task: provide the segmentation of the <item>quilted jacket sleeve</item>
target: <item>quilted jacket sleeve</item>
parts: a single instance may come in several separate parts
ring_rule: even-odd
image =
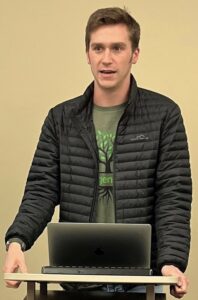
[[[43,125],[37,148],[33,160],[28,177],[24,194],[18,213],[13,223],[8,230],[6,236],[6,241],[12,237],[17,237],[22,239],[26,245],[26,249],[29,249],[37,238],[43,231],[47,223],[51,220],[55,207],[59,202],[59,150],[52,110],[50,111]]]
[[[172,264],[178,267],[181,271],[185,271],[187,265],[190,245],[190,228],[191,196],[192,192],[191,179],[188,148],[186,135],[180,110],[177,105],[167,114],[162,130],[159,157],[159,161],[156,180],[156,208],[155,212],[157,241],[158,261],[158,270],[160,271],[161,267],[166,264]]]

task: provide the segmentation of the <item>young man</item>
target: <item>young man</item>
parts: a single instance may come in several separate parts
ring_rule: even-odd
[[[152,227],[152,268],[155,274],[179,276],[179,282],[171,292],[175,297],[180,298],[187,292],[188,281],[184,273],[188,260],[190,241],[191,182],[188,149],[185,131],[179,107],[173,101],[162,95],[137,87],[135,79],[131,74],[131,67],[138,61],[139,51],[140,26],[126,11],[119,8],[107,8],[98,10],[90,16],[86,30],[86,45],[87,59],[94,77],[94,82],[90,85],[82,96],[60,104],[51,109],[44,123],[38,145],[29,175],[23,200],[16,218],[6,234],[7,255],[4,270],[6,272],[13,272],[18,268],[23,272],[27,271],[23,251],[29,249],[51,219],[56,205],[60,204],[60,221],[73,222],[107,222],[130,223],[150,223]],[[18,286],[17,282],[7,282],[7,286]]]

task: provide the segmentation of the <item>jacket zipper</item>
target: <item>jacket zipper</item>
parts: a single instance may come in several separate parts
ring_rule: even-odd
[[[116,224],[117,222],[116,207],[116,199],[115,184],[115,176],[116,178],[115,174],[116,172],[115,165],[115,152],[116,148],[117,144],[116,146],[116,142],[118,130],[119,123],[117,126],[116,133],[114,141],[113,150],[113,194],[114,206],[115,222]]]
[[[99,187],[98,188],[99,176],[99,162],[98,151],[97,140],[96,143],[96,147],[97,147],[96,151],[95,164],[96,162],[95,178],[94,195],[92,203],[90,215],[89,222],[92,223],[95,221],[94,218],[94,213],[98,197],[98,193]],[[93,123],[92,131],[95,138],[96,138],[96,136],[95,127]]]
[[[94,192],[94,200],[93,198],[92,204],[90,216],[89,222],[92,223],[95,221],[94,218],[94,213],[98,197],[98,189],[99,191],[98,186],[99,177],[98,174],[98,168],[97,166],[95,177],[96,178]]]
[[[115,223],[117,223],[116,205],[116,200],[115,183],[116,172],[115,165],[115,154],[117,146],[116,140],[117,140],[118,131],[121,121],[122,120],[124,115],[125,115],[126,109],[126,107],[117,125],[116,133],[114,141],[113,150],[113,198],[114,202],[115,218]]]

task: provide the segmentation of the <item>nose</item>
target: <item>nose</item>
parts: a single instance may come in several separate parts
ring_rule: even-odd
[[[103,53],[102,59],[102,63],[106,65],[107,64],[111,64],[112,62],[112,57],[110,49],[107,48]]]

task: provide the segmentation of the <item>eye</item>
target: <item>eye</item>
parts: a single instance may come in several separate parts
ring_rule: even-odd
[[[102,52],[103,48],[101,47],[103,46],[97,45],[93,47],[93,50],[97,53],[98,53]]]
[[[112,50],[115,52],[120,52],[122,49],[120,45],[116,45],[114,46],[113,46]]]

